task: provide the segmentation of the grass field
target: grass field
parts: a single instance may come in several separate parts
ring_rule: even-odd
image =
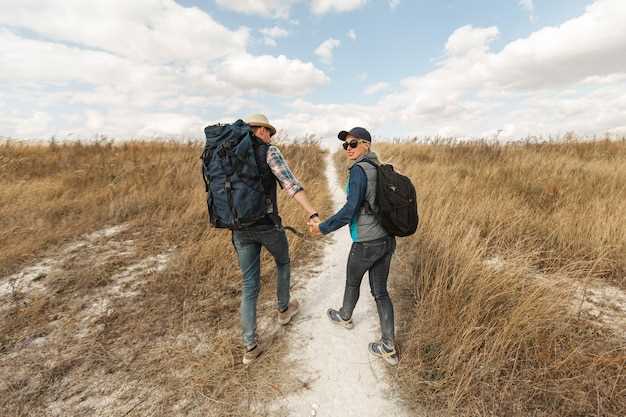
[[[228,232],[208,228],[197,144],[144,142],[28,146],[6,142],[0,149],[0,416],[51,415],[197,415],[220,416],[265,415],[264,400],[286,394],[297,382],[275,364],[284,359],[286,344],[282,333],[272,330],[274,289],[272,261],[266,256],[263,261],[264,283],[259,309],[261,335],[270,334],[273,347],[265,359],[249,369],[242,366],[238,321],[240,278]],[[402,364],[390,376],[398,381],[406,402],[417,409],[431,408],[446,415],[481,416],[621,416],[626,414],[626,347],[623,332],[626,306],[600,291],[611,287],[613,295],[626,288],[626,141],[533,144],[376,144],[374,150],[412,179],[418,191],[421,222],[417,235],[400,240],[391,281]],[[314,143],[280,146],[323,218],[330,210],[322,150]],[[305,266],[317,259],[320,242],[289,237],[293,263]],[[306,219],[295,202],[279,192],[284,223],[304,229]],[[343,150],[335,158],[345,173]]]
[[[229,233],[207,227],[206,199],[199,166],[200,144],[146,142],[81,144],[77,143],[26,146],[8,142],[0,145],[0,268],[2,305],[0,312],[0,415],[12,416],[63,415],[179,415],[238,416],[253,413],[250,404],[283,391],[289,380],[274,365],[284,350],[284,339],[277,337],[266,359],[255,368],[242,367],[239,319],[240,276]],[[327,212],[330,204],[324,173],[323,151],[314,143],[280,146],[297,176],[302,180],[314,205]],[[263,260],[263,287],[259,308],[259,320],[272,321],[274,310],[273,262],[266,255]],[[301,266],[316,259],[318,242],[289,237],[293,264]],[[295,203],[279,192],[284,223],[304,230],[306,217]]]
[[[626,416],[626,348],[622,321],[604,323],[581,307],[590,305],[581,289],[610,285],[626,288],[626,141],[585,142],[503,145],[482,143],[462,144],[377,144],[373,150],[412,179],[417,188],[421,218],[420,230],[413,238],[401,239],[392,287],[399,314],[399,337],[402,353],[398,376],[406,399],[415,406],[443,407],[464,415]],[[623,321],[626,305],[611,305],[611,300],[601,299],[593,307],[600,311],[620,310]]]

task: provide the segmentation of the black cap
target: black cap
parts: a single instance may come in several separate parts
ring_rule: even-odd
[[[364,128],[360,127],[355,127],[348,131],[343,131],[339,132],[338,137],[340,140],[345,141],[347,136],[349,135],[356,138],[371,142],[372,140],[370,133]]]

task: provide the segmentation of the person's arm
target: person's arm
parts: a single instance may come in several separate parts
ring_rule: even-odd
[[[308,214],[310,217],[314,214],[318,214],[316,209],[314,209],[303,189],[295,194],[294,193],[293,197],[303,208]]]
[[[367,187],[367,177],[363,169],[357,165],[350,170],[348,192],[346,204],[335,214],[320,224],[319,229],[321,233],[326,234],[330,233],[348,224],[351,220],[359,211],[365,199]]]
[[[313,207],[305,194],[303,186],[290,169],[280,150],[275,146],[270,146],[267,155],[267,162],[274,176],[280,183],[283,189],[288,195],[296,200],[310,216],[317,212]]]

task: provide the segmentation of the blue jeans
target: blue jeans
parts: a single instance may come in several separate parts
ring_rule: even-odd
[[[260,260],[261,248],[265,247],[274,258],[277,268],[277,290],[278,310],[285,310],[288,306],[290,295],[290,263],[288,242],[284,230],[279,226],[269,226],[252,229],[233,231],[232,238],[233,245],[238,255],[240,267],[243,278],[243,283],[240,316],[244,344],[247,348],[255,346],[256,340],[256,312],[257,300],[260,288]]]
[[[347,264],[346,284],[343,301],[343,305],[339,313],[344,320],[350,319],[359,298],[361,282],[365,272],[369,272],[369,282],[372,295],[375,299],[382,333],[382,342],[389,347],[394,347],[394,312],[392,303],[387,290],[387,283],[391,260],[396,247],[395,237],[385,237],[377,240],[362,242],[353,242]]]

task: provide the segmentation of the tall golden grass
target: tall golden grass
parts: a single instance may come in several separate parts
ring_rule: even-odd
[[[195,414],[210,415],[255,415],[254,400],[279,394],[285,387],[284,370],[276,367],[285,343],[278,337],[262,362],[250,369],[242,367],[239,322],[240,275],[229,232],[207,226],[206,197],[200,174],[200,144],[144,142],[80,144],[74,143],[31,146],[7,142],[0,146],[0,277],[4,277],[45,256],[54,258],[60,245],[79,240],[82,235],[111,225],[130,224],[124,239],[131,239],[136,250],[132,256],[98,260],[98,248],[85,248],[80,254],[64,262],[60,270],[41,279],[48,291],[29,297],[13,297],[0,312],[0,415],[21,416],[47,415],[59,412],[64,415],[165,415]],[[110,277],[134,262],[170,250],[174,251],[166,271],[148,273],[137,297],[110,299],[111,308],[94,322],[88,337],[77,336],[82,326],[78,318],[101,300],[103,290],[114,284]],[[330,203],[324,172],[323,152],[316,143],[280,145],[282,150],[315,206],[327,213]],[[266,253],[263,259],[263,286],[259,306],[259,318],[272,317],[274,306],[273,263]],[[316,259],[318,243],[289,236],[293,266],[301,265]],[[306,217],[297,204],[280,192],[279,203],[284,223],[304,230]],[[45,341],[36,346],[33,340]]]
[[[573,286],[563,285],[563,280],[551,281],[553,276],[566,277],[576,284],[595,277],[625,288],[626,252],[626,142],[597,141],[593,142],[500,145],[487,143],[426,145],[414,144],[382,144],[374,148],[384,160],[411,177],[418,191],[421,225],[414,238],[401,239],[396,264],[399,268],[391,281],[398,312],[398,330],[402,356],[398,374],[405,397],[413,404],[447,408],[462,415],[626,416],[626,344],[609,330],[572,311]]]

